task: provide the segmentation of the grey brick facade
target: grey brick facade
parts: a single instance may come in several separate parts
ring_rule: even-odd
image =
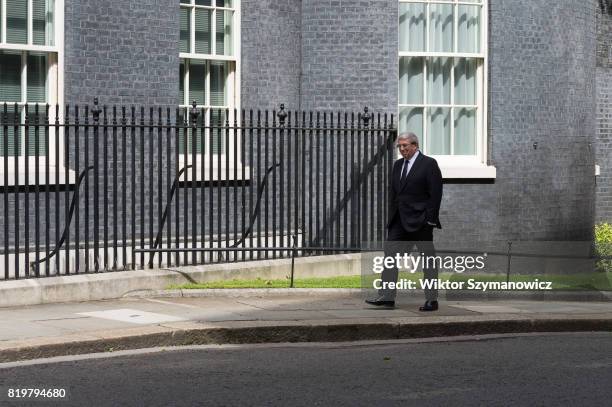
[[[450,242],[468,238],[479,240],[590,239],[594,208],[595,61],[597,1],[575,2],[567,0],[551,4],[546,1],[512,1],[491,0],[489,28],[489,114],[490,164],[497,166],[498,174],[494,184],[465,183],[446,185],[442,210],[443,232],[439,234],[441,240]],[[397,6],[395,1],[375,0],[358,2],[326,1],[302,2],[302,78],[301,109],[359,110],[367,104],[375,109],[397,113]],[[243,40],[243,50],[250,46]]]
[[[591,240],[593,223],[612,218],[612,42],[612,17],[601,14],[598,0],[558,0],[489,0],[488,119],[488,164],[497,167],[496,180],[459,180],[445,185],[441,214],[442,229],[435,237],[443,246],[464,242],[504,242],[508,240]],[[273,109],[284,103],[289,110],[360,111],[367,105],[372,111],[397,114],[398,88],[398,0],[290,0],[285,2],[245,0],[241,1],[241,107],[247,109]],[[150,0],[143,2],[65,0],[65,23],[64,100],[70,104],[90,104],[96,95],[102,104],[175,107],[179,96],[179,8],[177,0]],[[145,206],[145,228],[157,213],[157,207]],[[601,166],[601,174],[596,180],[594,173],[595,162]],[[120,157],[109,161],[108,166],[121,165]],[[129,176],[146,177],[139,169]],[[158,170],[153,156],[151,170],[155,174]],[[144,154],[152,150],[147,138]]]
[[[489,162],[497,168],[497,178],[492,185],[469,182],[446,184],[442,212],[443,231],[438,235],[441,241],[454,242],[458,239],[493,241],[512,239],[525,240],[590,239],[594,214],[595,84],[596,15],[599,2],[592,0],[578,3],[568,0],[557,2],[519,0],[513,1],[491,0],[489,18]],[[377,111],[397,113],[397,3],[392,0],[377,0],[354,2],[314,0],[301,4],[301,90],[299,108],[306,110],[360,110],[367,105]],[[283,91],[275,95],[261,69],[250,69],[252,62],[243,64],[243,101],[251,101],[249,94],[253,82],[259,82],[259,93],[267,97],[294,100]],[[248,1],[243,7],[243,16],[255,13],[259,31],[287,33],[289,29],[276,27],[288,18],[278,9],[248,10],[253,5]],[[252,58],[252,54],[269,55],[267,42],[260,50],[260,40],[251,43],[251,34],[242,38],[244,60]],[[272,66],[265,74],[281,78],[276,70],[292,51],[279,47],[274,60],[265,59],[265,66]],[[285,79],[295,75],[294,65],[289,65]],[[291,33],[289,38],[295,39],[298,34]]]
[[[482,187],[482,200],[478,207],[482,209],[496,207],[490,223],[480,222],[480,229],[494,231],[493,237],[523,240],[558,240],[589,239],[592,234],[594,178],[594,144],[595,48],[596,44],[595,25],[596,1],[586,1],[578,3],[568,0],[552,3],[545,1],[513,1],[491,0],[490,5],[489,39],[489,128],[491,163],[497,167],[497,177],[494,188]],[[533,148],[534,141],[538,143],[537,149]]]
[[[596,201],[596,222],[612,222],[612,94],[612,10],[604,10],[600,9],[597,15],[597,32],[598,36],[597,57],[597,162],[600,167],[600,174],[597,178]]]
[[[284,103],[288,109],[295,110],[299,108],[300,96],[301,46],[301,0],[292,0],[280,2],[271,0],[245,0],[241,2],[242,8],[241,32],[242,42],[241,62],[242,66],[241,89],[241,98],[242,106],[248,109],[271,109],[278,108],[280,103]]]
[[[98,96],[101,103],[108,104],[170,106],[176,106],[178,99],[178,75],[179,11],[178,2],[173,0],[119,1],[65,0],[65,102],[71,104],[91,104],[94,96]]]
[[[314,0],[302,2],[302,64],[303,74],[301,80],[302,93],[301,108],[305,110],[337,110],[360,111],[367,105],[374,111],[395,112],[397,108],[398,78],[397,72],[398,32],[398,3],[392,0],[347,1]]]

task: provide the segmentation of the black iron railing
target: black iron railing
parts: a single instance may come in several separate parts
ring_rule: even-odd
[[[7,279],[248,260],[326,254],[325,246],[353,251],[363,242],[382,242],[386,215],[386,188],[396,134],[393,116],[370,114],[366,108],[362,113],[290,112],[281,105],[279,111],[225,110],[192,107],[188,109],[113,107],[99,106],[97,99],[92,106],[0,105],[0,202],[3,219],[0,225],[0,279]]]

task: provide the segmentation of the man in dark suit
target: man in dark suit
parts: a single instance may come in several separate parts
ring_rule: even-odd
[[[395,162],[392,169],[389,191],[389,208],[388,235],[385,250],[385,256],[395,257],[398,250],[398,242],[408,242],[402,245],[404,252],[410,252],[416,245],[419,255],[423,253],[425,257],[423,261],[429,256],[435,256],[435,248],[433,242],[433,228],[442,228],[438,218],[443,188],[441,172],[435,159],[424,155],[419,150],[419,142],[417,136],[413,133],[403,133],[398,136],[397,146],[402,157]],[[379,297],[365,302],[372,305],[393,307],[395,304],[396,290],[387,288],[379,289]],[[422,311],[434,311],[438,309],[437,294],[437,289],[425,289],[426,303],[418,309]],[[423,264],[424,276],[426,280],[436,280],[439,274],[434,260]],[[398,271],[397,267],[384,268],[382,275],[382,282],[396,282],[398,277]]]

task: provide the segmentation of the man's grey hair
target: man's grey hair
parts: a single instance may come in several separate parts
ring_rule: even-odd
[[[406,140],[411,144],[413,144],[419,146],[419,140],[418,138],[414,133],[410,132],[405,132],[398,135],[397,140],[399,143],[399,140]]]

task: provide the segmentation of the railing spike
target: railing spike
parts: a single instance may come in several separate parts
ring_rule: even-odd
[[[279,121],[279,123],[280,127],[284,127],[287,116],[287,112],[285,110],[285,106],[284,104],[280,104],[280,110],[277,114]]]

